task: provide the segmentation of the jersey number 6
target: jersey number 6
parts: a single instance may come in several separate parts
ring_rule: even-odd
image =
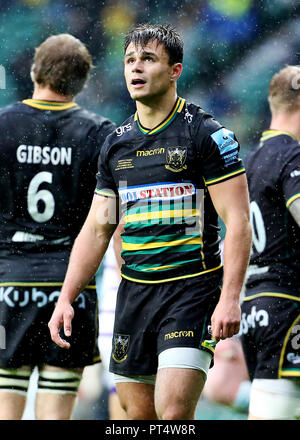
[[[35,175],[31,181],[28,188],[27,199],[27,203],[28,211],[32,218],[37,222],[41,223],[50,220],[54,213],[55,207],[55,202],[54,198],[52,194],[49,190],[43,189],[39,190],[40,185],[45,182],[51,184],[52,182],[52,173],[46,171],[42,171]],[[41,207],[41,202],[44,204]]]

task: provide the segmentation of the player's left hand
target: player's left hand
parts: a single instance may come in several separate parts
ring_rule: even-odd
[[[236,301],[225,299],[220,298],[218,303],[211,318],[211,327],[212,335],[213,339],[217,342],[221,339],[229,338],[238,333],[240,328],[241,314],[241,309],[239,303]]]
[[[56,344],[62,348],[69,349],[71,344],[64,339],[62,339],[59,333],[63,325],[64,329],[64,333],[66,337],[71,336],[72,330],[72,325],[71,323],[74,316],[74,310],[71,304],[67,302],[62,303],[58,301],[54,311],[50,320],[48,324],[49,330],[50,330],[51,338]]]

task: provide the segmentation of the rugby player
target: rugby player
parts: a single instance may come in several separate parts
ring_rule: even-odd
[[[49,326],[52,338],[60,347],[68,348],[71,344],[58,334],[63,325],[66,337],[72,333],[71,320],[75,313],[71,305],[93,274],[104,254],[117,222],[119,204],[125,225],[122,237],[122,280],[118,291],[110,371],[114,373],[121,404],[130,419],[193,419],[196,407],[213,355],[215,342],[232,336],[239,331],[240,317],[239,297],[249,257],[251,238],[247,184],[243,165],[239,156],[239,145],[232,131],[225,128],[200,108],[177,95],[176,85],[182,71],[183,45],[181,38],[170,25],[152,25],[144,24],[130,31],[125,39],[124,71],[128,90],[132,99],[136,101],[137,111],[108,137],[100,153],[96,191],[88,217],[74,244],[65,281]],[[228,227],[225,242],[225,267],[223,285],[218,232],[218,213]]]
[[[115,128],[114,124],[104,117],[86,111],[74,102],[75,96],[83,89],[92,66],[92,59],[87,49],[79,40],[68,34],[50,36],[36,49],[31,73],[34,84],[33,98],[16,103],[1,110],[0,115],[1,138],[0,143],[1,190],[0,205],[0,323],[5,332],[4,343],[0,351],[0,419],[22,419],[30,376],[35,366],[39,371],[35,418],[40,419],[70,419],[84,366],[98,362],[100,358],[97,343],[98,330],[97,321],[98,316],[95,283],[91,282],[81,294],[74,304],[76,311],[74,340],[70,352],[61,350],[51,340],[47,325],[52,313],[63,282],[72,245],[86,217],[96,184],[97,158],[106,136]]]
[[[249,419],[294,419],[300,416],[300,346],[299,342],[300,326],[300,182],[300,68],[296,66],[286,66],[271,78],[268,99],[272,116],[270,128],[263,132],[258,146],[251,151],[245,160],[251,201],[251,221],[253,228],[253,248],[247,275],[245,296],[242,307],[242,324],[241,328],[242,340],[250,377],[252,382],[249,411]]]

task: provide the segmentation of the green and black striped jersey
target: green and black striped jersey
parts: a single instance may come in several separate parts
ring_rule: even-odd
[[[208,186],[226,180],[245,172],[239,153],[239,145],[232,131],[226,129],[199,107],[188,103],[179,97],[167,118],[156,127],[150,130],[141,125],[138,114],[133,115],[119,127],[107,138],[99,157],[96,194],[109,197],[116,197],[119,201],[124,223],[124,231],[122,235],[122,256],[125,262],[122,268],[122,276],[130,280],[145,283],[156,283],[194,276],[221,268],[219,244],[218,216],[214,208],[207,189]]]

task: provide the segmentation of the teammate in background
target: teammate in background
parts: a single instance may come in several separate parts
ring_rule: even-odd
[[[241,342],[239,337],[235,336],[219,342],[216,347],[214,357],[214,366],[209,370],[203,393],[204,397],[213,402],[228,406],[232,409],[248,414],[249,399],[251,383],[249,377]]]
[[[50,36],[36,49],[31,73],[34,84],[33,97],[0,110],[1,139],[0,144],[0,178],[1,182],[0,211],[0,322],[6,332],[6,348],[0,350],[0,419],[22,419],[30,376],[35,366],[39,367],[38,390],[36,401],[36,419],[70,419],[83,368],[100,360],[97,342],[98,331],[97,299],[94,281],[89,284],[74,303],[76,314],[71,350],[67,352],[59,349],[51,340],[47,325],[52,313],[63,282],[72,245],[85,219],[91,202],[96,181],[97,159],[102,145],[106,137],[114,128],[114,124],[107,119],[84,110],[74,102],[74,97],[83,89],[92,65],[92,59],[87,49],[79,40],[68,34]]]
[[[98,181],[91,209],[84,226],[74,244],[65,281],[49,326],[53,340],[61,347],[67,348],[71,345],[58,334],[63,325],[66,337],[76,330],[70,326],[74,312],[71,305],[94,273],[105,253],[111,236],[118,222],[117,209],[119,200],[124,218],[122,279],[118,293],[110,371],[114,373],[121,404],[130,419],[193,419],[196,407],[213,355],[215,342],[238,333],[240,321],[239,298],[250,253],[251,231],[249,220],[247,184],[243,166],[238,156],[239,145],[232,132],[226,129],[200,108],[177,95],[176,83],[182,72],[183,44],[181,38],[170,25],[146,25],[135,28],[125,37],[125,78],[131,98],[136,101],[137,112],[126,121],[107,139],[100,155]],[[224,250],[224,279],[221,293],[222,275],[218,231],[218,213],[227,227]],[[211,323],[212,335],[208,332]]]
[[[253,229],[253,250],[248,271],[244,301],[242,307],[242,325],[241,329],[243,345],[250,377],[253,382],[250,396],[249,419],[294,419],[300,416],[300,354],[299,349],[300,311],[300,162],[300,91],[299,86],[300,68],[295,66],[287,66],[274,75],[270,82],[269,95],[269,102],[272,115],[270,129],[263,132],[259,145],[246,157],[246,166],[251,202],[251,221]]]

